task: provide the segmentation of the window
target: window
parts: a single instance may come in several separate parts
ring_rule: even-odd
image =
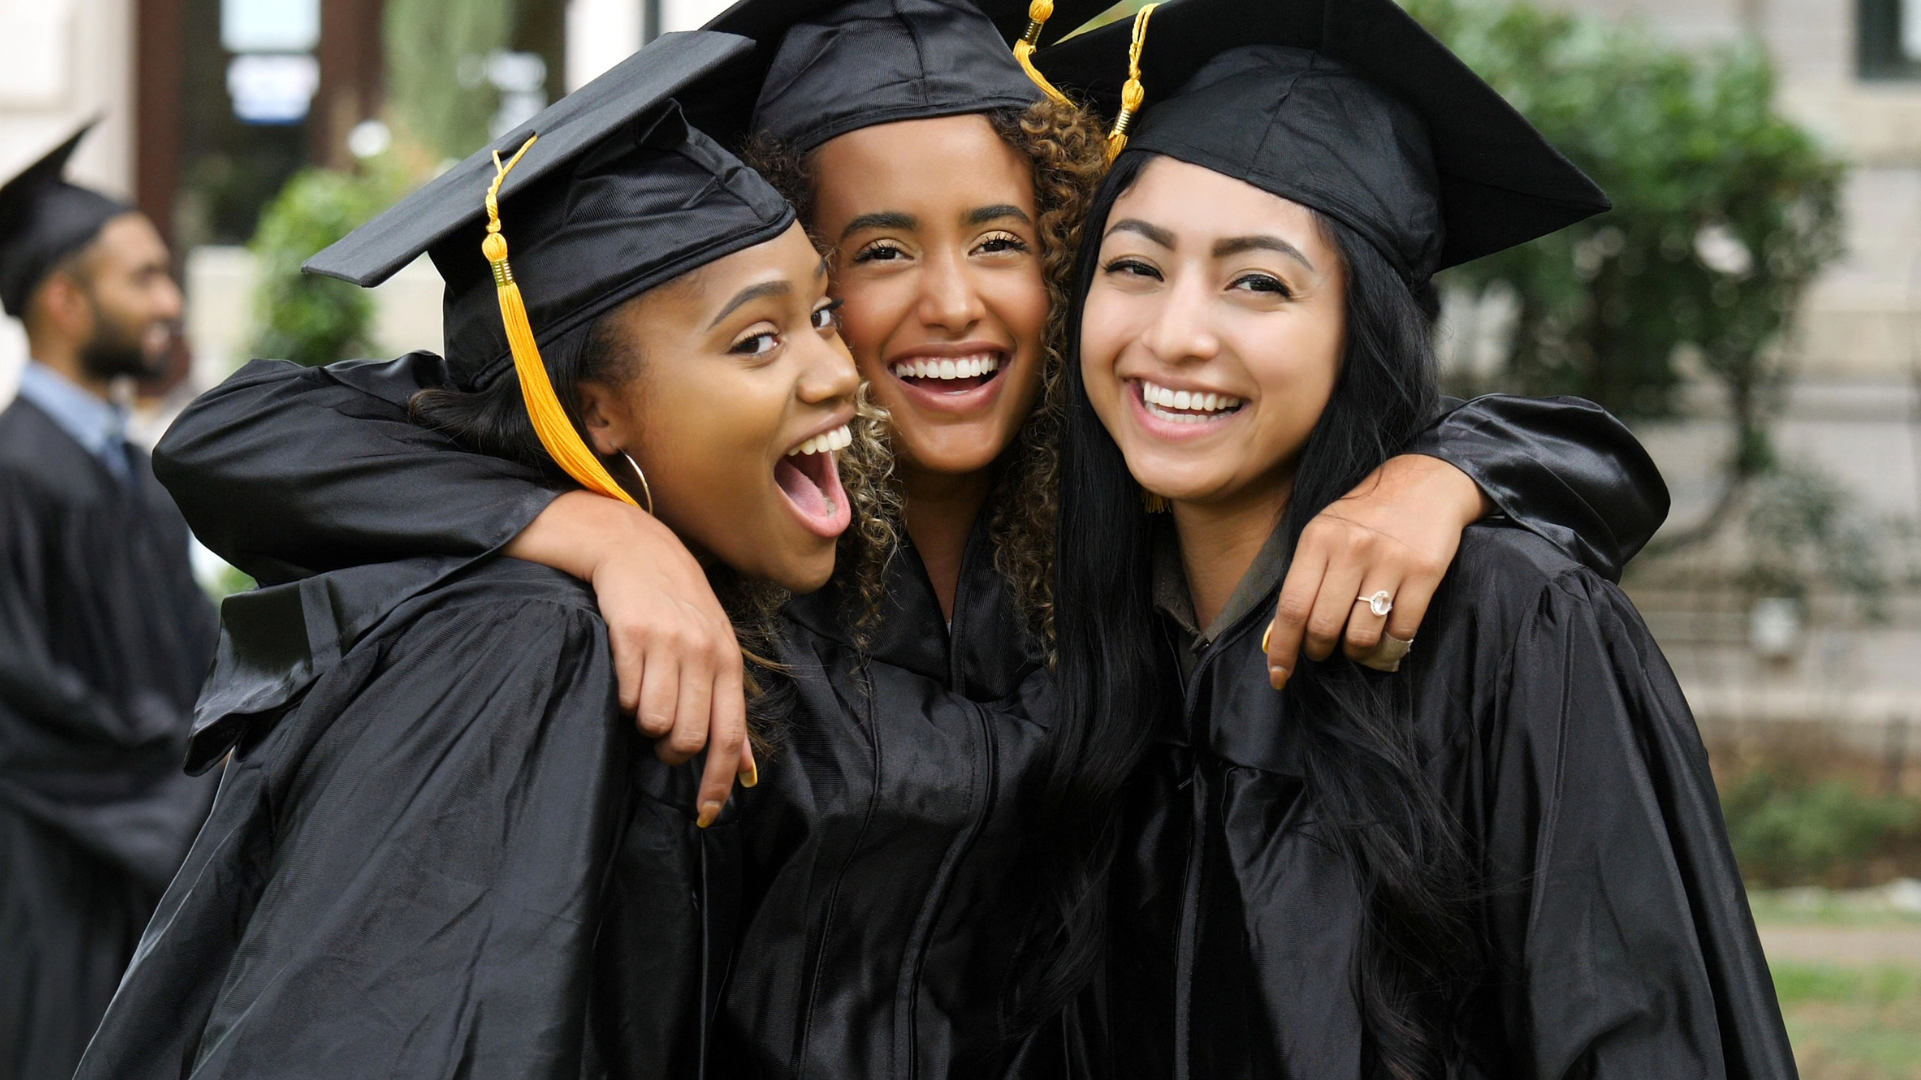
[[[1921,78],[1921,0],[1858,0],[1858,54],[1860,75],[1865,79]]]

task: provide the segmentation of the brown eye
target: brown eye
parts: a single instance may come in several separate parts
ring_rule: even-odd
[[[772,351],[779,343],[779,335],[773,332],[767,331],[750,335],[742,339],[730,348],[730,354],[750,356],[760,356]]]
[[[819,331],[837,330],[838,326],[838,312],[842,304],[841,300],[832,300],[813,311],[812,319],[813,328]]]
[[[1108,274],[1159,280],[1162,276],[1156,268],[1138,259],[1124,257],[1113,260],[1103,267],[1103,271]]]
[[[856,254],[853,261],[858,265],[876,261],[892,261],[906,257],[906,252],[896,244],[886,241],[878,241],[864,248]]]
[[[976,247],[975,252],[985,254],[1014,253],[1024,253],[1030,250],[1029,245],[1019,237],[1010,233],[996,233],[986,238]]]
[[[1236,279],[1230,287],[1235,288],[1243,288],[1247,291],[1277,296],[1283,298],[1291,298],[1293,294],[1281,280],[1269,274],[1251,273]]]

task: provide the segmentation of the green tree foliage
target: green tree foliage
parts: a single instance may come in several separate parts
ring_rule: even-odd
[[[394,189],[384,178],[309,168],[295,175],[264,212],[250,248],[257,260],[258,276],[254,300],[256,333],[253,356],[292,360],[311,367],[347,358],[363,350],[374,310],[371,294],[347,282],[300,273],[300,263],[373,217],[393,201]]]
[[[1616,208],[1581,225],[1450,272],[1447,284],[1476,291],[1501,282],[1519,298],[1518,319],[1502,383],[1523,393],[1578,393],[1629,417],[1667,414],[1683,375],[1676,360],[1690,353],[1724,385],[1737,424],[1732,473],[1743,478],[1770,465],[1764,422],[1783,370],[1783,343],[1808,281],[1840,251],[1837,195],[1844,168],[1773,108],[1774,76],[1765,54],[1753,44],[1696,54],[1661,43],[1645,31],[1541,11],[1529,5],[1409,0],[1408,7],[1608,192]]]
[[[514,0],[387,0],[383,27],[389,111],[405,136],[435,149],[442,158],[457,160],[487,144],[490,137],[488,123],[498,105],[498,95],[485,77],[487,57],[510,44],[517,9]]]
[[[1808,783],[1790,773],[1760,769],[1726,788],[1721,799],[1733,848],[1747,881],[1774,886],[1816,884],[1857,885],[1865,882],[1837,879],[1851,871],[1859,872],[1873,854],[1911,834],[1921,822],[1921,803],[1898,795],[1876,795],[1857,784],[1835,778]]]

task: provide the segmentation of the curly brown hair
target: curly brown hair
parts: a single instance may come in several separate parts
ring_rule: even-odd
[[[1044,100],[1024,109],[995,109],[983,113],[1000,137],[1032,164],[1044,274],[1050,302],[1043,349],[1041,388],[1032,412],[994,466],[995,479],[985,513],[996,565],[1032,632],[1051,654],[1054,640],[1053,580],[1065,337],[1073,270],[1088,202],[1106,169],[1105,135],[1097,115],[1081,106]],[[837,574],[856,608],[849,616],[857,637],[863,640],[883,609],[886,568],[898,552],[903,533],[902,498],[889,431],[889,416],[862,391],[853,444],[841,456],[843,479],[855,512],[856,526],[843,535]],[[762,135],[749,141],[740,155],[794,204],[802,221],[811,227],[815,203],[811,158]]]

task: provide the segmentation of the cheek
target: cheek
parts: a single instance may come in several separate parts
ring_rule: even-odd
[[[1098,406],[1103,399],[1112,399],[1117,392],[1116,364],[1122,351],[1135,336],[1135,330],[1128,325],[1129,316],[1137,314],[1137,305],[1126,304],[1113,291],[1096,286],[1089,293],[1081,314],[1080,361],[1083,381]]]
[[[993,282],[985,298],[989,306],[999,317],[1024,353],[1037,353],[1044,347],[1047,321],[1052,302],[1039,259],[1035,259],[1030,266],[1018,272],[1011,272]]]
[[[841,337],[860,366],[863,378],[874,379],[878,376],[879,359],[889,339],[912,315],[912,293],[903,280],[862,279],[858,275],[838,283],[834,293],[842,305],[838,313]]]
[[[728,516],[747,510],[767,467],[766,455],[783,418],[782,400],[773,400],[753,379],[661,379],[642,390],[643,408],[639,411],[641,439],[655,496],[665,504],[669,495],[677,513],[701,517]],[[741,499],[715,499],[711,494],[719,489],[737,492]]]
[[[1243,341],[1240,355],[1247,359],[1248,370],[1261,391],[1263,423],[1269,438],[1283,443],[1274,449],[1282,458],[1297,450],[1324,410],[1338,378],[1342,343],[1338,333],[1332,334],[1317,326],[1299,325],[1277,334],[1271,331],[1258,340]]]

